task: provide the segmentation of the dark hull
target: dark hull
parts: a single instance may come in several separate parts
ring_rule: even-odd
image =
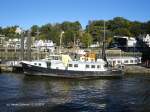
[[[24,63],[22,63],[23,70],[25,74],[32,75],[47,76],[56,77],[71,78],[89,78],[104,77],[122,77],[123,74],[121,70],[113,70],[111,69],[107,71],[97,71],[99,72],[95,71],[97,72],[91,71],[73,71],[67,70],[51,69],[45,68],[31,65]]]

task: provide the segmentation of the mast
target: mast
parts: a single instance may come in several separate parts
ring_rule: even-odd
[[[106,60],[107,65],[108,64],[105,51],[106,47],[105,45],[106,39],[106,34],[105,29],[106,31],[105,26],[106,28],[105,21],[104,19],[104,30],[103,28],[104,32],[103,44],[102,51],[102,58],[105,62]]]

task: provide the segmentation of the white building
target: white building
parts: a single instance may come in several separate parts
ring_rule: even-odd
[[[108,63],[112,66],[123,65],[135,65],[141,63],[141,57],[108,57],[107,59]]]
[[[127,40],[127,46],[130,47],[135,47],[137,42],[137,40],[133,37],[129,37]]]
[[[127,41],[123,43],[125,43],[127,47],[135,47],[137,42],[137,40],[133,37],[129,37],[125,36],[121,37],[123,36],[114,36],[116,39],[121,40],[121,39]]]
[[[4,45],[10,48],[18,48],[18,50],[21,46],[21,42],[20,44],[21,40],[22,39],[15,38],[14,39],[10,39],[8,40],[6,45]]]
[[[33,47],[36,48],[40,49],[41,50],[50,50],[48,51],[53,52],[55,49],[55,43],[54,45],[53,41],[49,40],[37,40],[33,43]]]
[[[143,38],[143,42],[145,42],[150,48],[150,35],[148,34],[144,37]]]
[[[17,27],[15,32],[18,34],[21,34],[22,33],[22,29],[18,27]]]

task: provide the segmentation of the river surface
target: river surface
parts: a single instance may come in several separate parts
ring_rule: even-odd
[[[150,112],[150,76],[142,75],[126,76],[120,79],[103,79],[83,80],[59,79],[48,77],[26,76],[23,74],[1,73],[0,76],[0,112]]]

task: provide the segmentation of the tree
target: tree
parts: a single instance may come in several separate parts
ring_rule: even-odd
[[[37,33],[40,33],[38,32],[39,30],[39,26],[37,25],[33,25],[31,28],[31,36],[37,36]]]
[[[63,34],[63,41],[64,45],[71,47],[73,47],[73,45],[74,41],[78,40],[80,37],[80,33],[82,28],[80,23],[78,21],[74,22],[70,22],[66,21],[62,23],[61,26],[62,31],[66,32]]]
[[[3,30],[1,26],[0,29],[0,34],[3,34]]]
[[[82,29],[80,22],[76,21],[77,22],[70,22],[66,21],[61,24],[61,29],[64,31],[72,30],[73,31],[78,31]]]
[[[136,37],[143,33],[142,25],[143,24],[137,21],[135,21],[131,23],[130,28],[131,35]]]
[[[97,42],[103,41],[104,34],[103,36],[104,32],[104,20],[100,20],[96,21],[89,21],[89,23],[87,27],[86,26],[86,31],[90,33],[93,38],[94,43],[95,42],[99,41]],[[107,25],[106,28],[107,30]]]
[[[116,35],[119,36],[117,35],[122,36],[131,36],[131,35],[130,31],[126,28],[118,28],[114,30],[114,35]]]
[[[10,26],[12,27],[8,27],[4,28],[2,32],[4,33],[2,34],[9,38],[17,38],[19,36],[16,34],[16,30],[18,26]]]
[[[83,45],[83,46],[87,48],[88,47],[92,44],[93,39],[91,35],[88,33],[87,32],[83,33],[83,36],[81,37],[81,41]]]
[[[39,37],[42,39],[52,40],[54,42],[58,45],[59,45],[59,41],[61,32],[62,31],[61,28],[60,24],[56,23],[55,25],[48,24],[44,25],[40,28],[40,33]]]
[[[108,29],[110,29],[112,31],[119,28],[127,28],[127,30],[130,26],[130,22],[131,23],[129,20],[125,19],[122,17],[115,17],[114,19],[109,21],[108,24],[109,22]]]
[[[145,29],[147,34],[150,34],[150,21],[148,21],[145,26],[146,28]]]

